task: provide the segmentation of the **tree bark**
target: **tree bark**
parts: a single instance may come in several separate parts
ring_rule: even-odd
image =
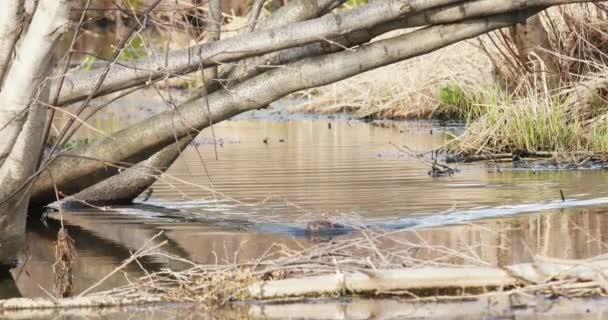
[[[318,1],[296,0],[281,8],[270,17],[259,24],[259,30],[269,29],[273,28],[282,27],[294,22],[303,21],[318,17],[330,6],[335,2],[334,0],[326,1],[328,0]],[[261,57],[240,61],[235,65],[225,68],[222,78],[233,82],[233,79],[238,77],[238,75],[247,72],[248,69],[251,69],[250,65],[258,65],[259,59],[267,60],[272,59],[268,57],[276,54],[273,52]],[[249,26],[251,32],[256,28]],[[294,7],[294,2],[300,3]],[[299,9],[299,10],[289,8],[291,7]]]
[[[25,235],[26,214],[29,201],[29,187],[21,188],[22,184],[35,172],[42,149],[42,138],[45,128],[47,107],[50,83],[47,78],[51,71],[52,63],[52,51],[59,37],[66,29],[69,11],[68,0],[42,0],[39,4],[30,26],[21,46],[17,50],[17,56],[6,78],[7,82],[0,96],[0,123],[6,123],[7,117],[12,117],[12,113],[24,110],[19,118],[24,123],[17,126],[9,125],[0,136],[0,147],[7,152],[0,167],[0,196],[4,201],[0,206],[0,265],[15,258],[23,243]]]
[[[215,42],[220,40],[221,33],[222,17],[222,0],[209,0],[209,14],[211,22],[211,26],[209,31],[211,36],[211,41]],[[212,68],[210,79],[205,79],[205,82],[209,81],[216,82],[218,81],[219,72],[218,71],[218,67],[217,65]],[[207,85],[207,83],[204,84]]]
[[[553,49],[547,32],[541,21],[540,15],[536,15],[528,19],[524,22],[511,27],[511,38],[517,50],[518,58],[528,71],[537,73],[547,81],[548,88],[554,89],[558,87],[560,82],[559,71],[556,61],[556,57],[550,54]]]
[[[42,147],[42,138],[45,127],[47,110],[46,101],[48,101],[48,84],[42,96],[38,97],[45,103],[34,103],[30,106],[27,120],[9,156],[0,169],[0,197],[4,199],[13,194],[24,181],[34,173]],[[5,203],[0,205],[0,264],[7,263],[16,257],[25,240],[26,219],[29,200],[29,187],[17,193]]]
[[[45,72],[54,47],[57,40],[66,29],[68,23],[67,2],[46,0],[39,3],[31,24],[21,44],[16,50],[16,57],[6,76],[4,85],[0,95],[0,166],[8,156],[27,118],[27,109],[45,77]]]
[[[54,174],[56,183],[65,195],[73,194],[114,174],[115,170],[108,169],[103,160],[112,163],[123,161],[130,162],[139,162],[178,138],[191,134],[195,134],[212,123],[216,123],[246,111],[264,106],[290,93],[304,89],[325,85],[344,79],[369,70],[433,51],[445,46],[521,21],[530,15],[530,11],[525,11],[479,19],[469,20],[455,24],[429,27],[390,39],[375,42],[356,49],[302,60],[262,74],[238,85],[233,90],[217,92],[208,96],[211,118],[207,118],[208,113],[201,109],[198,102],[189,103],[173,111],[168,111],[154,116],[140,123],[116,133],[110,137],[76,150],[51,164],[48,168]],[[52,184],[48,174],[43,173],[34,186],[33,195],[33,202],[37,204],[45,204],[52,200]]]
[[[121,204],[131,204],[134,199],[152,185],[173,163],[194,138],[194,136],[186,136],[180,140],[166,147],[149,158],[125,170],[118,174],[98,183],[62,200],[60,205],[77,206],[84,206],[88,205],[99,206],[103,206]]]
[[[15,45],[21,33],[22,27],[22,17],[24,9],[24,0],[3,0],[0,4],[0,91],[1,89],[5,72],[9,67]]]

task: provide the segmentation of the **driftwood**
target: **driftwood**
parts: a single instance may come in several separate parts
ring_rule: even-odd
[[[161,301],[158,297],[138,297],[130,299],[126,298],[117,298],[96,296],[98,297],[84,297],[66,298],[54,300],[50,300],[45,298],[13,298],[5,300],[0,300],[0,310],[16,310],[39,309],[73,308],[89,308],[94,307],[98,308],[105,307],[112,307],[130,305],[146,304],[157,303]]]
[[[428,267],[408,269],[399,269],[377,270],[362,272],[339,272],[335,274],[265,282],[259,282],[250,286],[247,291],[254,299],[263,300],[289,298],[319,297],[346,294],[374,295],[383,294],[423,293],[432,290],[455,290],[459,293],[469,290],[485,290],[513,288],[533,284],[541,284],[553,279],[572,279],[580,281],[598,281],[603,288],[603,274],[608,268],[608,260],[601,260],[586,263],[574,261],[567,263],[544,262],[520,264],[502,268],[496,267],[464,267],[460,268],[440,267]]]

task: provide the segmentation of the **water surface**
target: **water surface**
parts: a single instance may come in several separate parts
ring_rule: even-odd
[[[532,261],[536,255],[574,259],[591,257],[606,252],[608,221],[606,212],[608,173],[600,170],[566,171],[536,170],[511,170],[508,164],[481,163],[458,166],[459,172],[453,176],[433,178],[428,175],[429,163],[399,150],[394,146],[422,153],[440,146],[446,141],[447,134],[460,128],[434,122],[363,122],[342,117],[321,117],[285,116],[280,113],[258,112],[231,121],[225,121],[203,132],[153,188],[152,196],[145,202],[140,198],[136,205],[111,208],[94,208],[63,211],[63,219],[76,243],[79,257],[74,272],[76,293],[84,290],[112,271],[153,236],[163,231],[161,238],[169,241],[162,251],[205,264],[245,262],[260,256],[277,242],[295,248],[311,245],[315,241],[306,234],[306,222],[325,217],[343,217],[395,232],[394,237],[405,243],[423,243],[431,247],[438,246],[463,254],[440,256],[434,250],[417,250],[412,256],[423,261],[438,260],[449,263],[502,265]],[[1,296],[19,295],[30,297],[46,296],[53,286],[54,243],[59,225],[56,212],[44,224],[32,218],[28,228],[28,247],[21,266],[12,272],[17,285],[0,285]],[[142,259],[139,265],[133,264],[108,279],[96,290],[103,290],[122,285],[150,271],[185,267],[178,261],[156,256]],[[115,130],[136,119],[121,119],[109,111],[95,120],[99,128]],[[358,237],[354,229],[338,237]],[[157,314],[159,319],[172,312],[170,308]],[[565,203],[560,200],[560,188],[567,197]]]

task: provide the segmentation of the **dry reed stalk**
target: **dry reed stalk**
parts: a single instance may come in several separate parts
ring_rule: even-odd
[[[75,242],[69,235],[63,223],[63,212],[60,207],[60,229],[57,235],[57,240],[55,243],[55,262],[53,265],[53,272],[55,276],[54,286],[54,290],[57,295],[62,298],[70,297],[72,295],[73,287],[73,266],[77,257]],[[54,183],[55,196],[59,201],[59,191]]]
[[[75,247],[75,242],[69,235],[66,229],[62,226],[58,232],[57,236],[57,240],[55,243],[55,259],[56,261],[53,265],[53,271],[55,275],[54,288],[55,292],[58,296],[63,298],[72,296],[73,290],[73,266],[77,257],[77,253]]]

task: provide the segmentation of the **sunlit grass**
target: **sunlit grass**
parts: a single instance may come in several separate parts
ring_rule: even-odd
[[[588,124],[576,110],[571,108],[570,98],[544,97],[534,92],[514,100],[505,94],[500,94],[496,92],[486,95],[490,98],[483,106],[484,113],[466,129],[463,135],[455,139],[450,146],[451,150],[466,154],[512,152],[516,150],[535,151],[549,151],[559,153],[566,153],[582,151],[608,152],[608,127],[601,124],[590,129]]]

